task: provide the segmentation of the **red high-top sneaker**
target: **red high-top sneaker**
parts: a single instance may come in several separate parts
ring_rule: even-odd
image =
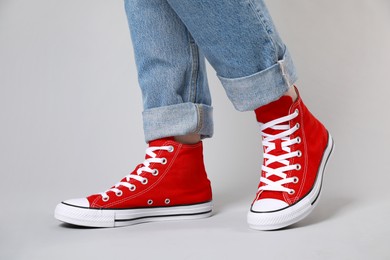
[[[187,145],[175,142],[171,137],[150,142],[146,152],[145,161],[136,167],[134,171],[127,175],[118,183],[106,191],[101,193],[92,195],[86,198],[72,199],[58,204],[55,210],[55,218],[61,221],[76,225],[95,227],[112,227],[129,225],[144,222],[179,219],[196,219],[210,216],[212,211],[212,194],[209,180],[206,175],[203,159],[202,142],[191,145]]]
[[[290,96],[282,96],[280,99],[255,110],[257,120],[261,125],[263,152],[264,150],[262,171],[257,193],[247,217],[248,224],[251,228],[261,230],[270,230],[282,228],[297,222],[307,216],[316,205],[320,193],[324,170],[328,159],[333,149],[333,140],[325,128],[309,111],[303,103],[297,90],[298,98],[294,103]]]

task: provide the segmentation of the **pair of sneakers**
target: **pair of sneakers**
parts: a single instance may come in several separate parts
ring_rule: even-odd
[[[57,205],[54,215],[58,220],[75,225],[94,227],[116,227],[145,222],[180,219],[194,219],[207,217],[212,214],[212,190],[204,167],[202,142],[189,145],[176,142],[173,138],[164,138],[150,142],[146,152],[145,160],[119,182],[106,191],[83,198],[66,200]],[[259,230],[270,230],[279,229],[295,223],[307,216],[317,204],[321,189],[325,166],[333,148],[333,141],[327,130],[307,109],[298,94],[298,98],[294,102],[290,96],[282,96],[280,99],[255,110],[256,118],[260,125],[263,149],[263,162],[260,180],[255,198],[250,207],[247,217],[248,224],[251,228]]]

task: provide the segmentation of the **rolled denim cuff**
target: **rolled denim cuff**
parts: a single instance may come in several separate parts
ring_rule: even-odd
[[[293,63],[287,48],[282,59],[272,66],[254,74],[248,76],[237,78],[226,78],[218,76],[230,100],[238,111],[250,111],[276,100],[282,96],[297,79],[297,75]]]
[[[143,112],[143,121],[145,137],[146,142],[157,139],[167,137],[184,135],[192,133],[196,133],[200,134],[202,139],[210,137],[213,135],[213,128],[212,107],[207,105],[188,102],[189,103],[184,103],[167,106],[148,109]]]

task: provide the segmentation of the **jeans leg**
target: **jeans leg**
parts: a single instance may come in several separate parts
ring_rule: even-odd
[[[219,78],[235,108],[241,111],[253,110],[279,98],[297,79],[294,66],[286,47],[279,36],[266,7],[262,0],[196,0],[167,0],[170,5],[187,27],[210,63],[216,71]]]
[[[125,8],[128,19],[138,74],[138,80],[141,88],[144,108],[143,115],[145,138],[147,142],[156,139],[170,136],[183,135],[190,133],[199,133],[203,138],[212,136],[213,129],[211,99],[208,87],[204,56],[186,27],[165,0],[125,0]]]

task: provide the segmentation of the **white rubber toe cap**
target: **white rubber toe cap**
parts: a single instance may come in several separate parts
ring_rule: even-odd
[[[252,209],[253,211],[262,212],[273,211],[282,209],[290,205],[285,202],[280,200],[274,199],[261,199],[257,201],[252,205]]]
[[[90,206],[89,201],[85,198],[79,198],[75,199],[70,199],[63,202],[63,203],[75,206],[82,207],[88,207]]]

